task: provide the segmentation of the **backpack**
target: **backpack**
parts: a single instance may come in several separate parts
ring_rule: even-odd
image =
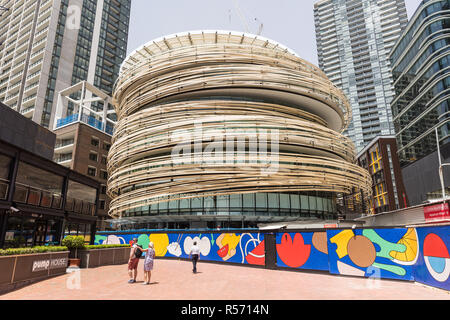
[[[141,257],[143,252],[140,250],[139,251],[136,247],[135,253],[134,253],[136,258],[140,258]],[[142,250],[142,246],[137,244],[137,247],[140,247]]]

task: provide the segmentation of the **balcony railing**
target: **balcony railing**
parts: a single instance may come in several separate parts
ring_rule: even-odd
[[[24,203],[36,206],[48,208],[61,209],[62,203],[62,198],[61,194],[57,194],[52,192],[36,188],[19,183],[16,183],[14,195],[13,200],[19,203]]]
[[[110,124],[109,123],[105,126],[103,122],[99,120],[94,117],[83,114],[81,117],[80,121],[84,123],[101,131],[103,131],[111,135],[113,135],[114,131],[114,126]],[[79,114],[74,114],[65,118],[57,120],[57,124],[56,127],[57,129],[62,127],[73,123],[78,122],[78,120]]]
[[[55,149],[61,148],[66,146],[73,145],[74,143],[74,139],[68,139],[70,140],[65,140],[61,141],[56,144],[55,145]]]
[[[95,204],[77,199],[71,198],[68,197],[66,201],[65,210],[69,212],[72,212],[85,215],[94,216],[96,208]]]
[[[65,154],[67,155],[63,155],[55,158],[54,161],[58,163],[64,162],[67,161],[71,161],[73,157],[73,154]]]

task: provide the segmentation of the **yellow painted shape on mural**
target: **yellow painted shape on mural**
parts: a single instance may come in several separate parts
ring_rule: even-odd
[[[398,242],[398,244],[402,244],[406,246],[405,252],[391,251],[389,255],[399,262],[411,262],[416,260],[418,253],[418,242],[416,230],[413,228],[409,228],[407,232]]]
[[[157,257],[163,257],[165,256],[167,252],[167,248],[169,244],[169,238],[167,234],[151,234],[149,238],[151,242],[153,242],[155,250],[155,253]]]
[[[337,249],[336,252],[339,258],[340,259],[344,257],[348,254],[347,249],[348,244],[349,240],[355,236],[354,232],[351,230],[345,230],[332,237],[330,240],[331,243],[335,243],[337,245]]]
[[[230,250],[234,250],[237,246],[238,245],[241,237],[234,234],[225,234],[221,242],[223,246],[227,245],[228,243],[229,249]]]

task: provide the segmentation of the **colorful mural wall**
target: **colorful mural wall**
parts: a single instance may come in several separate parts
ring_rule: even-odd
[[[446,227],[434,227],[418,228],[419,247],[421,248],[418,260],[414,268],[414,275],[415,281],[450,291],[450,257],[449,253],[450,249],[450,226]]]
[[[200,248],[201,259],[210,261],[227,262],[265,266],[265,257],[264,238],[263,234],[257,233],[205,233],[201,234],[189,233],[155,233],[153,234],[132,234],[110,235],[96,235],[95,244],[124,244],[131,243],[133,238],[137,238],[139,243],[144,249],[148,248],[149,243],[153,242],[157,257],[188,258],[190,249],[195,241]]]
[[[275,232],[275,247],[276,263],[277,267],[326,271],[338,275],[348,275],[379,279],[393,279],[418,282],[450,291],[450,225],[440,227],[360,229],[330,229],[317,232]],[[126,234],[96,235],[95,244],[130,244],[133,238],[138,238],[138,243],[147,249],[150,241],[154,243],[157,257],[187,258],[190,248],[195,240],[201,248],[202,260],[264,266],[266,257],[265,233],[155,233],[153,234]]]
[[[416,230],[413,228],[409,229],[399,228],[397,229],[375,229],[353,230],[331,230],[327,231],[329,254],[329,269],[331,274],[337,274],[358,276],[376,278],[384,278],[414,281],[412,267],[418,259],[418,243]]]
[[[302,269],[329,271],[328,255],[327,234],[326,232],[303,232],[301,233],[277,233],[276,240],[277,265],[281,267],[286,267]]]

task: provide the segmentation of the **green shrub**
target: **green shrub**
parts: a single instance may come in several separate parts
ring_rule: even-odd
[[[85,241],[83,237],[81,236],[68,236],[62,240],[62,245],[65,246],[71,250],[74,249],[83,249],[85,246]]]
[[[85,248],[87,250],[103,249],[114,248],[130,247],[130,245],[128,244],[112,244],[110,245],[86,245]]]
[[[4,249],[0,249],[0,256],[25,255],[28,254],[46,253],[53,252],[59,252],[68,251],[68,248],[65,246],[37,246],[39,247],[27,248],[16,248]]]

